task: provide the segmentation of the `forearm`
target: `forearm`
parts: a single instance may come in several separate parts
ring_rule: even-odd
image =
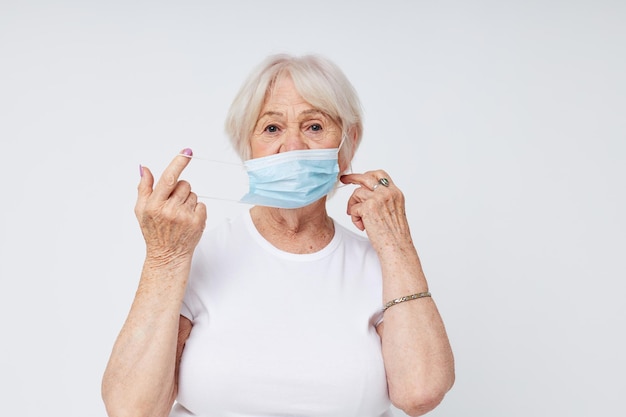
[[[175,368],[180,308],[184,294],[189,268],[190,260],[160,264],[146,259],[136,295],[128,316],[115,344],[103,378],[102,393],[110,417],[135,416],[167,416],[176,394]]]
[[[435,407],[451,387],[454,380],[454,360],[443,322],[433,299],[428,296],[394,305],[384,312],[384,321],[381,325],[382,349],[391,400],[410,415],[421,415]],[[383,301],[386,302],[404,296],[428,291],[428,285],[422,270],[418,256],[412,244],[406,244],[395,248],[381,258],[383,277]]]

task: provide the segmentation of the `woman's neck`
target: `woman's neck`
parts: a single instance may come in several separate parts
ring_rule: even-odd
[[[287,252],[300,254],[313,253],[319,251],[329,244],[334,235],[334,225],[332,220],[326,212],[324,198],[316,203],[300,209],[282,209],[260,206],[253,207],[250,211],[252,220],[257,230],[266,240],[279,249]]]

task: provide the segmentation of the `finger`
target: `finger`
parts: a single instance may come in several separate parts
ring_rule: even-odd
[[[365,226],[361,217],[360,216],[352,215],[351,216],[351,220],[354,225],[361,231],[363,231],[365,230]]]
[[[182,180],[178,181],[168,200],[169,201],[179,204],[185,203],[189,196],[191,192],[191,185],[186,181]]]
[[[350,184],[359,186],[361,190],[373,191],[378,185],[376,180],[371,175],[363,174],[350,174],[340,177],[340,181],[345,184]]]
[[[351,199],[348,203],[347,213],[351,218],[352,223],[360,230],[363,231],[365,228],[362,217],[358,211],[355,206],[357,206],[362,203],[359,203]]]
[[[138,186],[138,193],[139,197],[147,198],[152,192],[153,182],[154,184],[154,178],[150,170],[145,166],[140,166],[140,173],[141,177]]]
[[[391,181],[388,176],[386,172],[382,170],[378,170],[376,171],[369,171],[365,173],[361,174],[348,174],[340,177],[341,182],[345,184],[354,184],[359,185],[366,188],[370,190],[374,190],[380,185],[382,185],[381,179],[387,179],[387,186],[391,185]]]
[[[154,189],[153,196],[157,199],[163,201],[168,199],[177,185],[181,173],[189,163],[192,155],[191,149],[187,148],[180,152],[180,154],[175,157],[164,171],[157,183]]]
[[[203,226],[203,231],[206,224],[207,214],[207,208],[205,204],[201,202],[196,204],[195,209],[195,214],[197,219],[201,222]]]
[[[393,185],[393,181],[392,181],[387,173],[383,170],[378,170],[374,171],[371,171],[365,174],[371,175],[372,185],[372,189],[376,189],[380,186],[387,188]]]
[[[190,192],[185,202],[185,204],[190,206],[191,209],[195,209],[197,204],[197,196],[195,193],[191,192]]]
[[[342,175],[340,178],[340,181],[345,184],[351,184],[364,186],[368,187],[370,185],[365,183],[367,176],[364,174],[351,173],[351,174]]]
[[[148,198],[153,192],[154,177],[150,170],[146,167],[140,165],[140,173],[141,177],[137,188],[138,190],[138,196],[135,208],[135,211],[137,214],[139,209],[144,206]]]
[[[367,188],[363,187],[358,187],[352,194],[348,200],[346,213],[350,216],[352,222],[359,230],[363,231],[365,228],[362,217],[360,212],[360,208],[365,200],[364,197],[364,193],[372,193]]]
[[[200,202],[195,205],[194,213],[193,211],[194,220],[198,226],[198,228],[199,226],[203,232],[206,227],[207,213],[207,208],[205,204],[201,202]]]

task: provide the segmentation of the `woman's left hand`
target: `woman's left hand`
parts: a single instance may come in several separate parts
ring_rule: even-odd
[[[356,227],[360,230],[365,230],[370,240],[378,252],[387,248],[397,248],[397,245],[413,245],[406,216],[404,195],[401,191],[393,182],[384,170],[376,170],[358,174],[354,173],[342,176],[340,179],[342,183],[360,185],[354,191],[348,202],[347,211]]]

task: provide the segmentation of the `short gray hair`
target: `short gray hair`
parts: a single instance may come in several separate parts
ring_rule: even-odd
[[[250,140],[266,98],[279,79],[290,75],[298,92],[307,102],[333,119],[342,128],[342,136],[348,136],[342,147],[342,154],[352,157],[361,140],[363,130],[361,105],[355,89],[338,66],[326,58],[316,55],[307,55],[299,57],[283,54],[277,54],[268,57],[256,67],[242,86],[232,103],[225,122],[225,129],[235,150],[243,160],[251,158]],[[351,136],[356,136],[356,141],[349,140]]]

